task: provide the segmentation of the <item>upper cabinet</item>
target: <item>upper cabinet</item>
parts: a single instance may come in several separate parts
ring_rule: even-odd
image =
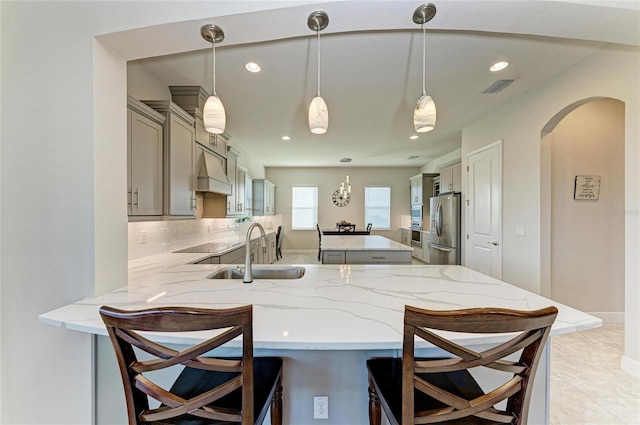
[[[410,187],[411,205],[429,205],[429,201],[433,194],[433,181],[434,177],[437,177],[437,174],[428,174],[422,173],[410,178]]]
[[[422,193],[423,183],[422,174],[420,174],[410,178],[410,184],[411,204],[414,205],[423,204]]]
[[[453,192],[460,193],[462,188],[462,182],[461,163],[457,163],[450,166],[444,168],[440,170],[440,192],[441,194]]]
[[[176,104],[170,101],[143,101],[148,105],[166,117],[164,128],[164,214],[176,217],[195,217],[196,208],[194,164],[195,160],[195,152],[194,147],[195,135],[194,118],[188,114]]]
[[[238,161],[239,153],[231,147],[228,147],[227,162],[227,177],[232,185],[232,194],[227,197],[227,216],[231,216],[246,215],[246,192],[245,188],[246,182],[246,170]]]
[[[253,179],[253,214],[256,216],[275,215],[275,185],[271,182],[265,179]]]
[[[128,122],[127,144],[128,148],[127,164],[128,202],[128,216],[161,216],[163,212],[163,128],[166,118],[151,108],[129,96],[127,100],[128,106],[127,114]]]

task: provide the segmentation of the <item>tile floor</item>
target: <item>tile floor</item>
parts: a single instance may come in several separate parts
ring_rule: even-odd
[[[551,398],[550,425],[587,425],[640,424],[640,379],[634,378],[620,369],[620,361],[624,348],[624,324],[607,323],[600,328],[564,335],[552,336],[551,341]]]
[[[564,335],[551,337],[551,400],[550,425],[612,425],[623,424],[640,425],[640,380],[632,377],[620,369],[620,361],[624,346],[624,324],[608,323],[600,328]],[[316,255],[294,254],[287,254],[279,263],[302,264],[318,264]]]

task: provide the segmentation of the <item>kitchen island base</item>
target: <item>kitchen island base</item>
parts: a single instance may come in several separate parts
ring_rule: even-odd
[[[365,364],[367,359],[374,357],[401,357],[401,350],[273,350],[259,349],[254,352],[254,356],[276,356],[284,358],[283,375],[283,424],[314,425],[319,421],[313,418],[313,397],[319,395],[329,396],[329,420],[322,420],[322,425],[368,425],[368,405],[369,401],[367,373]],[[127,422],[126,409],[120,375],[111,343],[106,336],[93,336],[97,339],[96,362],[98,366],[96,378],[96,425],[123,424]],[[548,424],[547,400],[549,392],[549,340],[540,360],[532,392],[528,424],[533,425],[541,425]],[[483,383],[493,385],[492,377],[485,374],[476,377]],[[422,349],[419,354],[424,357],[438,355],[433,349]],[[156,378],[169,384],[176,377],[167,375]],[[236,356],[240,354],[239,350],[229,349],[228,356]],[[268,414],[263,425],[270,425],[270,419]],[[389,424],[383,414],[382,424]]]

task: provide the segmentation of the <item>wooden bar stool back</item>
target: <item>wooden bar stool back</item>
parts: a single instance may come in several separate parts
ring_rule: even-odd
[[[375,358],[367,361],[370,400],[369,405],[370,425],[380,425],[382,407],[391,424],[481,424],[510,424],[525,425],[527,421],[531,387],[542,350],[558,311],[553,307],[530,311],[489,308],[443,311],[434,311],[405,306],[402,359],[394,358]],[[476,351],[453,341],[437,331],[446,331],[448,337],[455,336],[449,332],[458,333],[507,334],[508,340],[494,344],[484,351]],[[503,372],[504,383],[485,393],[468,369],[483,367]],[[416,336],[444,350],[450,358],[414,358]],[[502,410],[495,406],[505,400],[507,406]]]
[[[271,407],[271,423],[280,425],[282,421],[282,359],[273,357],[253,357],[252,305],[235,308],[218,310],[180,307],[168,307],[131,311],[126,311],[106,306],[101,307],[100,312],[115,350],[124,386],[129,424],[162,423],[197,425],[220,423],[239,423],[243,425],[261,424],[269,407]],[[139,332],[196,332],[217,330],[214,336],[198,344],[179,351],[153,341]],[[211,351],[240,336],[242,340],[242,357],[232,358],[203,357]],[[183,369],[168,390],[154,382],[152,372],[175,367]],[[137,353],[147,353],[143,357],[152,359],[140,360]],[[154,403],[160,407],[151,407]]]

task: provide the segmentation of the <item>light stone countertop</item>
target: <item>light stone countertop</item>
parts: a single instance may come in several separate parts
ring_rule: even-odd
[[[80,301],[40,315],[39,320],[46,324],[101,335],[107,334],[98,313],[99,306],[109,305],[125,309],[133,309],[166,306],[189,306],[213,308],[225,308],[249,304],[254,306],[254,345],[256,349],[313,350],[401,349],[403,312],[406,304],[433,309],[453,309],[473,307],[500,307],[529,310],[555,305],[560,309],[551,334],[567,333],[600,326],[600,319],[461,266],[425,265],[302,265],[307,270],[300,280],[255,280],[250,284],[243,284],[241,280],[213,280],[205,277],[226,265],[187,265],[204,254],[161,254],[131,261],[129,265],[129,285],[113,292]],[[199,342],[212,334],[203,332],[195,336],[176,334],[162,337],[154,336],[157,341],[191,344]],[[467,334],[466,342],[490,342],[482,336]],[[284,267],[279,264],[254,267]]]
[[[322,235],[321,247],[322,251],[413,251],[412,247],[405,245],[379,235],[351,235],[347,236],[335,235]]]

